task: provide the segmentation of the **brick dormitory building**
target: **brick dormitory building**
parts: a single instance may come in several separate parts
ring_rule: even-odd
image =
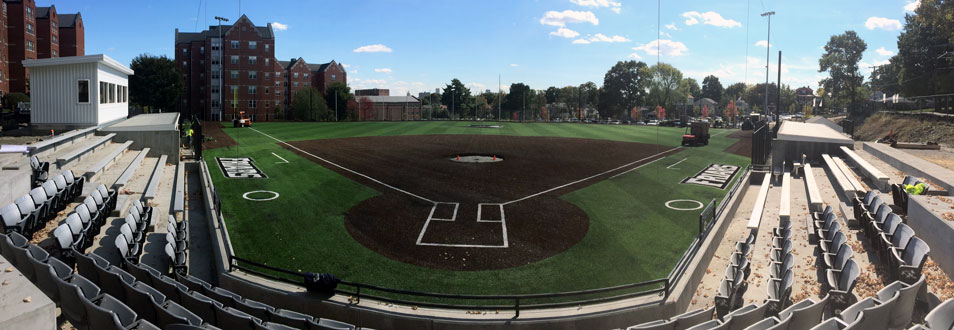
[[[286,61],[275,60],[275,36],[270,23],[265,26],[255,26],[247,16],[243,15],[231,25],[214,25],[201,32],[175,32],[175,62],[183,74],[184,89],[178,111],[184,114],[195,114],[200,118],[208,120],[230,120],[242,110],[254,121],[267,121],[276,119],[277,105],[281,105],[286,114],[295,93],[303,88],[311,86],[323,93],[327,87],[336,82],[347,84],[347,76],[344,67],[335,61],[322,64],[310,64],[300,57]]]
[[[22,60],[50,58],[85,55],[84,25],[80,14],[59,14],[53,4],[48,7],[38,7],[33,0],[3,0],[0,16],[0,73],[0,96],[13,92],[30,93],[29,69],[23,67]]]

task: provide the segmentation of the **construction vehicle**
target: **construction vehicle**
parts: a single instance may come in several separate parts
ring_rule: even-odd
[[[240,110],[238,118],[233,119],[233,127],[250,127],[251,125],[251,118],[245,116],[245,112]]]
[[[683,136],[682,143],[680,143],[684,146],[692,146],[707,145],[710,137],[709,130],[709,122],[698,121],[692,123],[687,127],[686,132]]]

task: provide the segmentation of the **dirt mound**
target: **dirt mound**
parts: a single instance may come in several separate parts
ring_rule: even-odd
[[[726,137],[738,139],[740,140],[728,147],[723,151],[729,153],[730,153],[746,157],[751,157],[752,145],[752,130],[739,130],[734,132]]]
[[[855,138],[864,141],[871,141],[888,136],[893,131],[895,139],[900,142],[918,143],[935,142],[949,146],[954,145],[954,123],[943,120],[930,120],[925,117],[920,117],[880,113],[867,118],[863,124],[855,129]]]
[[[224,132],[222,123],[209,121],[204,123],[202,127],[203,129],[203,133],[207,138],[211,138],[213,141],[203,141],[203,150],[209,150],[237,145],[237,142]]]

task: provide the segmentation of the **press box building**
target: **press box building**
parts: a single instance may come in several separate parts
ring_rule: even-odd
[[[107,56],[101,54],[95,55],[28,60],[23,61],[23,66],[30,69],[31,100],[31,124],[35,127],[43,129],[69,129],[95,126],[127,118],[129,113],[128,98],[128,76],[134,74],[133,70]]]

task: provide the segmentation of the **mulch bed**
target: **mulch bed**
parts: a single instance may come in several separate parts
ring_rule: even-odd
[[[203,133],[206,137],[210,137],[214,139],[214,141],[203,141],[203,150],[208,150],[234,146],[239,144],[223,131],[223,122],[208,121],[203,123],[202,127]]]
[[[477,222],[478,203],[504,203],[591,176],[647,157],[668,148],[647,144],[568,138],[461,135],[415,136],[364,137],[290,142],[294,146],[395,187],[433,201],[459,203],[455,222],[431,220],[423,237],[421,232],[434,204],[398,191],[306,155],[302,156],[379,191],[381,195],[361,202],[346,213],[346,227],[352,237],[365,246],[392,259],[424,267],[452,270],[482,270],[515,267],[541,260],[569,249],[585,236],[590,225],[587,214],[574,205],[557,197],[600,181],[631,167],[504,206],[508,248],[492,248],[429,246],[415,244],[419,239],[426,243],[469,245],[500,245],[504,241],[500,222]],[[506,159],[502,162],[478,164],[451,162],[458,155],[495,155]],[[453,205],[440,205],[434,212],[433,218],[450,218],[453,214]],[[495,205],[482,208],[484,220],[500,219],[499,207]]]
[[[725,152],[734,154],[746,157],[751,157],[752,147],[752,130],[739,130],[727,136],[727,137],[732,138],[739,139],[739,141],[728,147],[723,151]]]

